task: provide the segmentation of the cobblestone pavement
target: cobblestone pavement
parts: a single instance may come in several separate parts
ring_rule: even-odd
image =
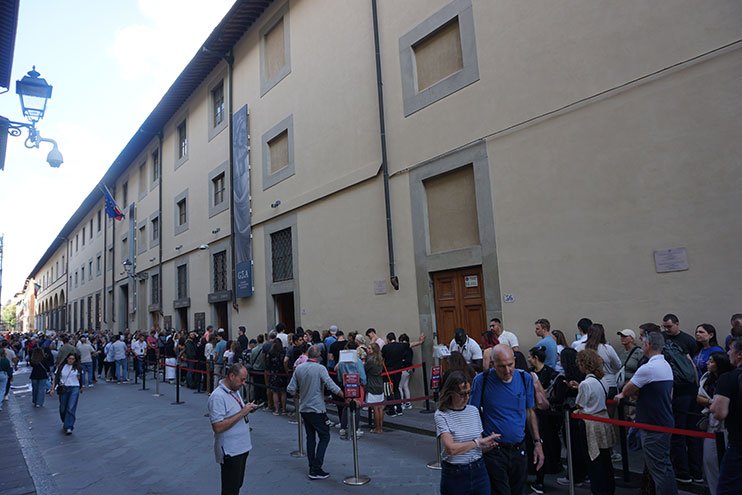
[[[0,425],[4,459],[14,459],[3,463],[4,478],[0,488],[3,495],[36,493],[40,495],[93,494],[216,494],[220,492],[219,469],[213,454],[213,437],[206,413],[206,396],[181,387],[181,405],[174,405],[175,386],[160,383],[161,397],[154,397],[155,385],[151,379],[147,381],[148,391],[141,391],[141,385],[99,383],[84,392],[80,399],[74,433],[70,437],[63,434],[58,412],[58,399],[47,396],[44,408],[33,408],[27,371],[22,369],[15,375],[14,392],[0,415]],[[371,494],[398,493],[402,489],[406,495],[438,493],[440,472],[427,469],[426,463],[436,458],[435,440],[431,436],[389,428],[382,436],[366,435],[358,440],[360,471],[372,479],[367,485],[356,487],[343,485],[343,478],[353,474],[352,442],[340,440],[335,428],[323,468],[332,474],[328,480],[309,481],[306,458],[292,458],[289,453],[297,449],[297,426],[288,423],[288,418],[260,411],[251,415],[253,449],[250,454],[242,493],[296,493],[304,490],[326,494],[345,493]],[[403,416],[408,423],[432,424],[433,416],[412,409]],[[547,493],[568,493],[567,487],[559,487],[552,477],[547,477]],[[636,489],[618,489],[617,493],[637,493]],[[590,493],[588,488],[578,488],[577,493]],[[26,463],[18,462],[21,450]]]

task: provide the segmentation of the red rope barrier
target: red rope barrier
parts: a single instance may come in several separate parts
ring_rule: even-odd
[[[571,418],[601,422],[621,426],[630,427],[666,433],[703,438],[715,439],[716,438],[715,434],[706,432],[695,431],[669,427],[619,420],[605,418],[589,415],[575,413],[571,413]]]

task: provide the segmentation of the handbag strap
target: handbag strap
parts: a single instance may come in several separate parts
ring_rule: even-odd
[[[388,380],[389,385],[392,393],[394,393],[394,387],[389,373],[384,362],[382,362],[382,365],[385,371],[384,375],[385,374]]]
[[[622,367],[625,367],[628,361],[636,350],[640,348],[637,346],[630,351],[630,352],[623,364]]]

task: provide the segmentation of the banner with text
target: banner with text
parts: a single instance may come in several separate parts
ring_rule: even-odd
[[[237,298],[249,297],[253,295],[253,277],[251,233],[251,214],[249,141],[248,112],[246,104],[233,115],[233,186],[234,208],[233,223],[235,258],[235,279],[234,284]]]

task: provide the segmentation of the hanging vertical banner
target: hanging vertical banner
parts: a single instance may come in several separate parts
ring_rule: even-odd
[[[253,293],[253,278],[251,232],[251,211],[249,145],[249,134],[247,106],[245,105],[238,110],[233,116],[233,170],[234,222],[233,229],[235,256],[235,279],[234,284],[237,298],[251,297]]]

